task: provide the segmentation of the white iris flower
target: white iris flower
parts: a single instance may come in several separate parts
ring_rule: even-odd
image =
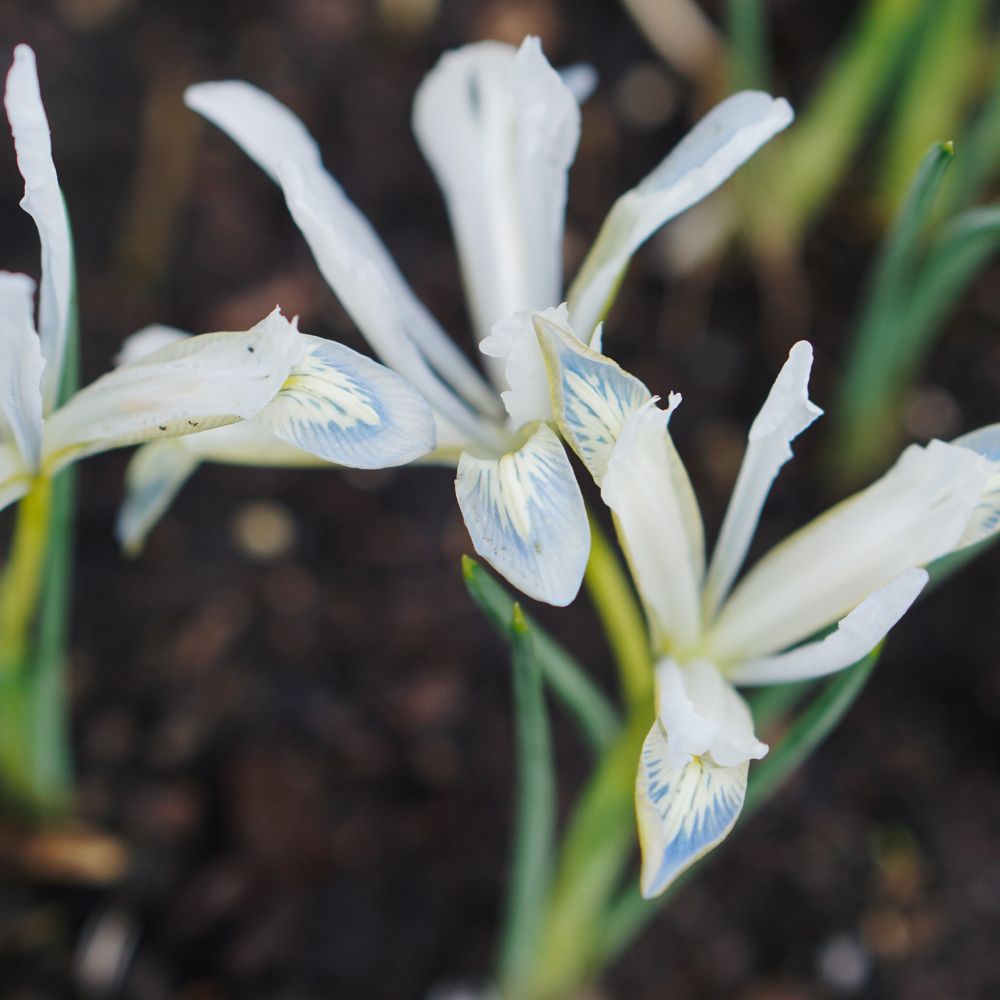
[[[72,313],[73,257],[68,218],[52,158],[49,128],[41,100],[33,51],[21,44],[7,79],[5,105],[26,190],[21,206],[33,216],[40,234],[42,257],[37,333],[33,313],[34,282],[25,275],[0,272],[0,508],[24,496],[36,477],[50,477],[70,462],[110,448],[207,431],[253,419],[255,430],[327,460],[349,465],[401,464],[434,448],[434,418],[421,396],[393,372],[339,344],[302,334],[276,310],[249,331],[216,333],[162,343],[119,366],[56,407]],[[133,500],[140,507],[145,500],[140,492]]]
[[[706,568],[701,515],[688,476],[671,440],[667,424],[681,397],[672,394],[665,412],[638,380],[584,344],[567,328],[540,314],[534,322],[550,373],[557,420],[562,433],[593,474],[611,511],[646,612],[656,659],[656,720],[646,739],[638,768],[636,799],[642,856],[641,889],[647,898],[661,893],[680,873],[728,835],[743,805],[749,761],[762,758],[769,748],[755,737],[751,712],[735,688],[816,678],[844,669],[873,650],[914,601],[929,578],[923,567],[940,557],[986,539],[1000,528],[1000,423],[954,440],[908,447],[882,479],[834,507],[772,548],[736,583],[772,482],[792,454],[790,442],[822,413],[807,397],[813,350],[807,342],[796,343],[750,430],[747,448],[714,551]],[[833,626],[826,637],[810,638]]]
[[[558,74],[547,62],[535,37],[516,48],[487,41],[445,55],[419,88],[414,109],[414,132],[443,190],[455,234],[475,337],[489,360],[485,379],[417,299],[371,226],[324,167],[317,146],[300,121],[273,98],[244,82],[198,84],[187,91],[186,103],[226,132],[280,185],[293,218],[307,240],[321,272],[375,352],[420,391],[435,413],[439,441],[433,461],[457,464],[456,494],[476,550],[525,594],[553,604],[566,605],[578,592],[589,550],[589,532],[583,501],[566,453],[552,427],[545,372],[527,310],[549,308],[564,298],[561,263],[568,169],[575,155],[580,131],[579,102],[589,88],[589,73]],[[647,178],[616,201],[568,294],[567,319],[590,343],[634,251],[663,224],[710,193],[793,117],[787,103],[758,92],[743,92],[715,108]],[[207,435],[178,450],[138,455],[130,480],[146,506],[137,512],[130,496],[124,517],[126,541],[136,546],[198,460],[256,461],[252,442]],[[161,500],[148,502],[158,488]]]

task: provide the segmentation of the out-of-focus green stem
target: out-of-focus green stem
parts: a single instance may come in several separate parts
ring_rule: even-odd
[[[590,516],[591,550],[585,576],[585,584],[599,617],[618,669],[623,696],[628,706],[647,706],[652,696],[653,674],[644,619],[625,571],[597,521]]]
[[[18,504],[16,521],[10,557],[0,580],[0,671],[7,674],[20,668],[29,649],[31,628],[36,618],[48,545],[52,489],[51,479],[39,477]]]

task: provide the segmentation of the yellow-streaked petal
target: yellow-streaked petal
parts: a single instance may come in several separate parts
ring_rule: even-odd
[[[670,767],[667,762],[668,737],[657,720],[648,734],[641,752],[636,781],[636,810],[642,861],[640,887],[644,898],[653,898],[664,892],[679,875],[721,842],[731,830],[742,808],[746,791],[748,762],[723,768],[704,758],[691,758],[680,767]]]
[[[337,464],[358,468],[381,468],[405,464],[433,450],[435,443],[434,415],[422,397],[399,376],[383,366],[341,344],[301,334],[306,350],[275,398],[256,415],[255,422],[288,443]]]
[[[520,449],[495,460],[480,459],[466,453],[460,458],[456,482],[456,495],[476,551],[513,585],[530,597],[561,607],[573,601],[580,587],[589,552],[590,536],[584,504],[575,475],[558,437],[543,423]]]
[[[560,431],[591,473],[598,485],[602,483],[613,448],[628,417],[651,399],[651,394],[641,381],[623,370],[613,361],[581,343],[573,333],[544,315],[535,315],[535,328],[547,364],[553,408]]]

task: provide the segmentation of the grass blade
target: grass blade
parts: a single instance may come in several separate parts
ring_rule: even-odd
[[[576,719],[586,739],[594,750],[599,753],[612,742],[620,727],[617,714],[599,687],[593,682],[579,663],[529,617],[524,618],[532,633],[538,667],[554,694]],[[510,639],[510,623],[515,602],[506,589],[471,558],[463,557],[463,573],[469,594],[503,638]]]
[[[539,665],[532,631],[519,605],[515,603],[509,628],[512,652],[513,713],[517,752],[517,782],[513,845],[508,878],[508,891],[498,963],[503,996],[523,997],[536,962],[551,880],[555,817],[556,784],[548,720]]]

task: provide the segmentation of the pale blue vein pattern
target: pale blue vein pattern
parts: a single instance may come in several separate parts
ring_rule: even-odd
[[[692,757],[682,767],[672,768],[667,765],[666,744],[667,738],[660,723],[656,721],[647,737],[641,754],[636,797],[637,814],[643,859],[641,886],[643,897],[655,897],[682,872],[716,845],[730,832],[741,810],[745,796],[748,768],[748,762],[729,767],[721,767],[704,757]]]
[[[332,462],[356,468],[379,468],[407,463],[433,448],[435,432],[433,418],[422,398],[400,376],[346,346],[314,336],[300,335],[308,345],[302,358],[293,368],[283,388],[254,419],[280,439]]]
[[[581,493],[567,455],[554,432],[543,423],[520,449],[495,460],[479,459],[465,453],[460,460],[455,491],[476,551],[511,582],[529,596],[561,606],[570,602],[577,592],[589,551],[589,529]]]
[[[983,541],[1000,529],[1000,424],[993,424],[964,435],[951,443],[974,451],[993,464],[993,472],[975,509],[961,541],[960,547]]]
[[[621,369],[617,364],[589,349],[569,335],[546,323],[540,330],[543,349],[556,376],[557,413],[561,430],[599,485],[606,471],[608,459],[627,417],[650,399],[650,394],[641,381]]]

